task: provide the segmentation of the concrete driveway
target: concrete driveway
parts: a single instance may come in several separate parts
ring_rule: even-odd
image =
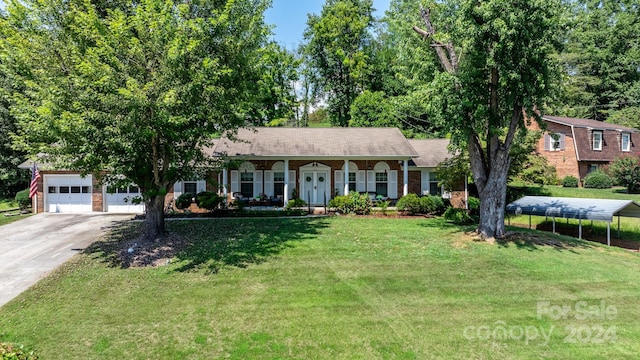
[[[65,214],[43,213],[20,220],[0,227],[0,307],[6,303],[38,281],[49,272],[57,267],[96,240],[97,236],[119,222],[132,219],[133,215],[111,214]]]

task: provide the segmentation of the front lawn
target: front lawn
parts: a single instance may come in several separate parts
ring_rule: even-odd
[[[217,219],[168,222],[171,231],[191,240],[191,244],[167,265],[154,268],[124,268],[115,265],[112,243],[99,243],[0,309],[0,342],[15,342],[37,350],[43,359],[218,359],[418,359],[435,358],[482,359],[637,358],[640,331],[640,255],[623,250],[549,234],[527,231],[507,242],[494,245],[473,241],[472,237],[439,219],[402,219],[334,217],[291,219]],[[141,224],[131,224],[114,232],[112,242],[127,236]]]
[[[17,215],[8,216],[4,214],[15,214],[19,212],[18,203],[13,200],[2,199],[0,202],[0,226],[22,219],[26,217],[31,216],[31,214]]]

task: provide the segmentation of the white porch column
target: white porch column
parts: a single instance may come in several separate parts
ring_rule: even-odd
[[[222,172],[222,190],[225,201],[227,201],[228,191],[227,185],[228,181],[228,169],[225,167]]]
[[[284,198],[283,196],[284,206],[288,205],[289,199],[289,160],[285,158],[284,163]]]
[[[408,160],[404,160],[404,164],[403,183],[403,196],[406,196],[408,193]]]
[[[343,195],[345,195],[345,196],[349,194],[349,160],[345,160],[344,171],[344,190]]]

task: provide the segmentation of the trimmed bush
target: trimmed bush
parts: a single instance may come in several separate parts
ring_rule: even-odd
[[[396,205],[398,211],[402,212],[408,215],[412,215],[416,214],[421,213],[421,202],[420,198],[415,194],[411,193],[406,195],[399,199]]]
[[[373,205],[371,200],[367,194],[360,194],[357,192],[352,191],[346,196],[337,196],[329,201],[329,207],[337,209],[340,213],[350,214],[365,215],[370,213]]]
[[[224,198],[213,192],[205,191],[197,194],[195,198],[196,203],[198,207],[206,209],[211,211],[218,209],[223,202]]]
[[[613,185],[613,180],[610,176],[603,172],[598,170],[599,171],[594,171],[588,174],[583,180],[583,184],[585,188],[589,188],[604,189],[611,188]]]
[[[577,188],[579,184],[579,180],[576,177],[569,175],[562,179],[562,186],[568,188]]]
[[[31,199],[29,197],[29,189],[25,189],[17,193],[15,197],[15,201],[17,202],[20,209],[21,210],[26,210],[26,209],[31,207],[32,203]]]
[[[183,210],[188,208],[192,203],[193,202],[194,194],[190,193],[185,193],[183,194],[182,194],[176,199],[175,206],[179,209]]]
[[[295,208],[302,207],[306,205],[306,203],[304,200],[297,198],[289,200],[289,201],[286,206],[286,209],[289,210],[293,208]]]
[[[446,207],[442,197],[429,195],[428,196],[424,196],[420,198],[420,212],[426,214],[433,214],[440,215],[445,211]]]
[[[444,213],[444,218],[448,221],[458,225],[469,225],[477,221],[464,209],[449,207]]]

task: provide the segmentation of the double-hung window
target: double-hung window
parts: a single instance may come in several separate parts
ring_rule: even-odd
[[[243,196],[243,197],[250,198],[254,196],[253,185],[254,173],[252,172],[241,172],[240,175],[240,190]]]
[[[629,152],[631,149],[631,134],[629,133],[622,133],[621,136],[621,150],[625,152]]]
[[[592,136],[593,146],[593,150],[598,150],[598,151],[602,150],[603,140],[603,132],[601,131],[593,131]]]

